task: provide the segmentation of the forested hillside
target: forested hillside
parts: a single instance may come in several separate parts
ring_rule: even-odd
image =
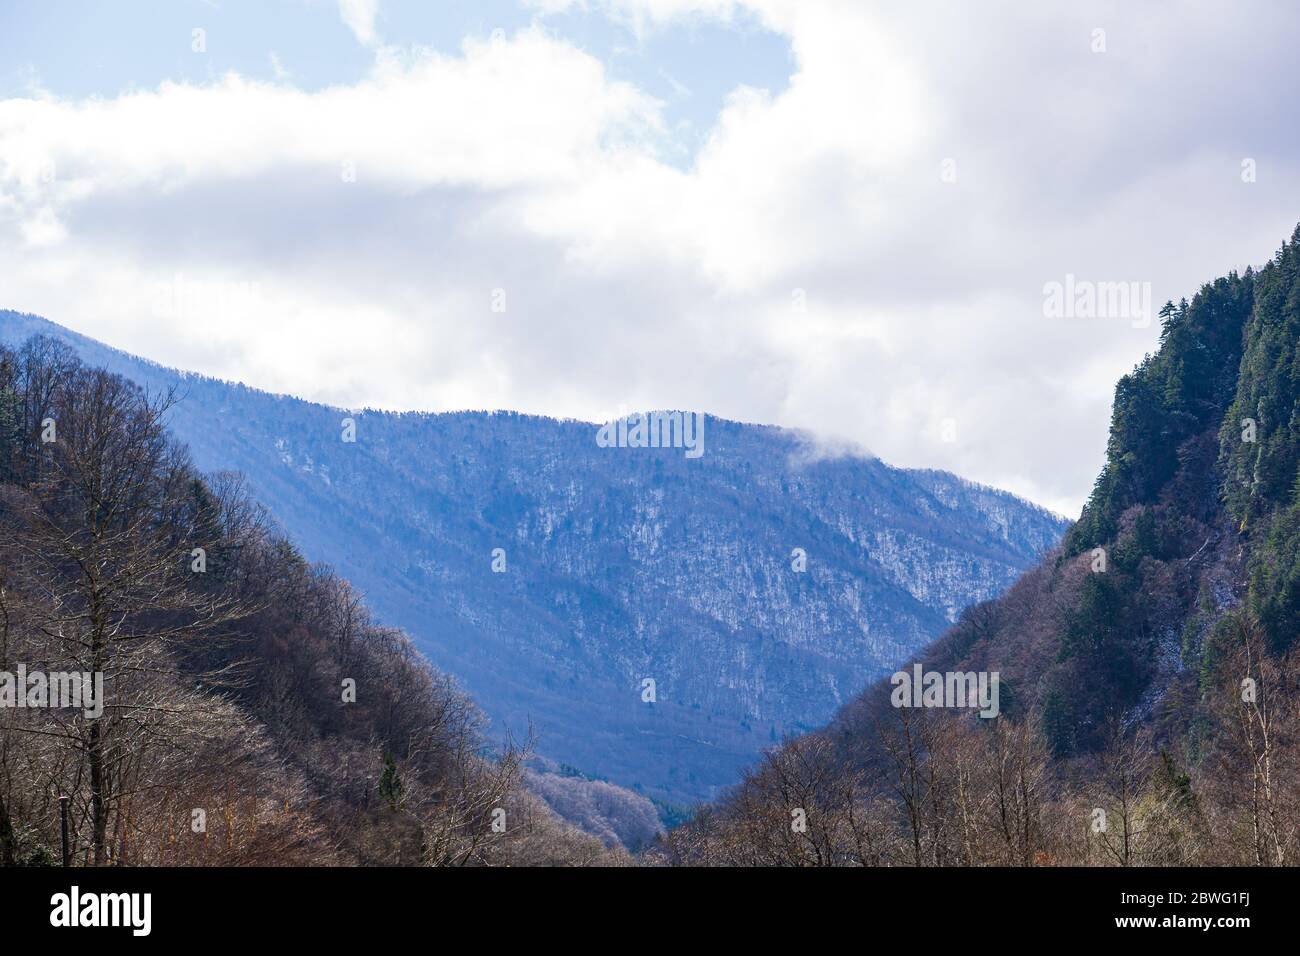
[[[0,312],[0,340],[18,344],[37,332],[68,341],[88,364],[111,369],[148,388],[178,392],[167,423],[204,471],[236,470],[307,556],[328,562],[361,591],[382,621],[406,630],[435,665],[458,678],[500,731],[536,732],[539,755],[679,807],[712,797],[781,736],[817,728],[858,691],[941,633],[966,605],[997,595],[1059,539],[1067,522],[1018,498],[941,472],[898,469],[861,454],[828,454],[809,439],[783,429],[705,418],[702,456],[689,459],[681,448],[599,448],[594,424],[510,413],[401,414],[337,409],[169,369],[113,350],[32,316]],[[642,700],[645,680],[654,680],[654,701]],[[578,777],[545,789],[572,790]]]
[[[969,709],[896,707],[883,680],[842,708],[827,727],[776,746],[730,793],[645,851],[645,861],[681,864],[900,865],[1289,865],[1300,851],[1300,673],[1293,650],[1300,627],[1300,229],[1265,267],[1217,280],[1162,312],[1161,346],[1117,386],[1106,464],[1079,521],[1056,550],[1000,598],[972,605],[917,661],[928,671],[999,673],[1000,715],[981,719]],[[354,591],[327,568],[304,561],[232,475],[203,479],[164,426],[175,395],[145,392],[113,373],[84,366],[64,344],[40,337],[0,359],[0,673],[102,673],[103,715],[94,719],[78,708],[4,707],[0,713],[0,862],[52,863],[58,850],[58,797],[69,796],[73,855],[83,863],[616,863],[628,858],[561,822],[524,780],[612,843],[650,840],[656,824],[615,789],[571,773],[529,774],[521,741],[487,744],[475,706],[398,632],[377,626]],[[916,477],[942,502],[944,476]]]
[[[1117,384],[1106,463],[1082,515],[1060,549],[998,599],[973,607],[919,659],[927,670],[1000,673],[1001,716],[984,719],[958,708],[895,707],[884,681],[841,710],[829,727],[776,748],[726,800],[669,836],[664,853],[675,862],[808,865],[1295,864],[1300,850],[1300,676],[1294,647],[1300,630],[1300,233],[1299,229],[1267,265],[1206,284],[1191,300],[1165,305],[1160,348]]]
[[[6,705],[0,709],[0,865],[49,864],[60,855],[60,796],[69,797],[71,855],[76,863],[107,865],[391,864],[444,865],[618,862],[625,857],[563,823],[521,784],[527,741],[487,741],[477,709],[447,676],[431,668],[401,632],[376,625],[355,592],[327,567],[307,563],[289,540],[277,534],[235,477],[202,478],[163,426],[173,395],[147,393],[112,373],[83,366],[66,345],[38,337],[18,351],[0,347],[0,664]],[[84,708],[39,706],[59,674],[103,674],[99,717]]]

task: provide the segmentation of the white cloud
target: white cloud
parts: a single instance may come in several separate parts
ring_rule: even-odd
[[[0,104],[0,306],[28,309],[161,361],[345,405],[421,408],[500,407],[597,419],[627,407],[692,407],[746,420],[782,423],[861,443],[895,464],[941,466],[1073,512],[1101,463],[1113,380],[1156,343],[1156,330],[1123,322],[1050,320],[1042,315],[1042,284],[1065,277],[1150,281],[1157,301],[1192,293],[1202,280],[1265,258],[1293,228],[1299,188],[1293,94],[1269,77],[1287,75],[1297,14],[1261,4],[1224,22],[1193,7],[1176,16],[1114,3],[1083,13],[1018,5],[877,8],[851,2],[613,0],[589,5],[659,31],[686,17],[735,18],[742,7],[790,38],[796,67],[784,92],[736,88],[689,170],[663,161],[674,145],[660,103],[540,26],[494,42],[468,42],[457,56],[383,48],[363,81],[310,92],[235,76],[88,101],[39,96]],[[184,316],[158,315],[156,291],[176,281],[196,291]],[[1259,182],[1247,187],[1237,176],[1244,155],[1259,159]],[[1107,26],[1108,53],[1089,52],[1091,29]],[[225,298],[213,291],[256,284],[258,296]],[[505,289],[506,312],[491,311],[493,289]],[[956,183],[939,176],[946,158],[955,159]]]
[[[378,0],[338,0],[340,15],[344,23],[362,45],[369,47],[375,46],[379,42],[375,26],[379,4]]]

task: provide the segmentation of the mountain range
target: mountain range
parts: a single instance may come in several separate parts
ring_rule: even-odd
[[[176,392],[167,424],[206,472],[242,472],[252,492],[310,559],[327,562],[360,590],[383,623],[403,628],[436,666],[456,677],[492,720],[495,732],[535,738],[535,750],[565,774],[611,781],[671,806],[712,799],[768,746],[822,724],[861,690],[941,634],[966,607],[997,595],[1060,540],[1068,522],[1026,501],[943,472],[894,468],[867,454],[830,449],[795,431],[705,417],[703,455],[691,458],[680,448],[600,447],[595,424],[504,412],[402,413],[334,408],[173,369],[118,351],[33,315],[0,311],[0,342],[15,345],[42,334],[68,342],[86,363],[118,373],[153,392]]]

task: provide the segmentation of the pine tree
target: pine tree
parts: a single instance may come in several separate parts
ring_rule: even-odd
[[[388,752],[384,752],[384,768],[380,778],[378,787],[380,796],[395,810],[400,806],[403,792],[403,783],[397,769],[393,755]]]

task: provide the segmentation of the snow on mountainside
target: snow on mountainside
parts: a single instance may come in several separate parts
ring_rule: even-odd
[[[36,333],[65,339],[91,364],[109,368],[153,390],[175,386],[183,397],[169,423],[204,470],[237,470],[310,558],[328,562],[363,591],[384,622],[405,628],[435,664],[459,678],[500,730],[522,735],[532,723],[541,755],[663,801],[680,804],[711,797],[774,741],[825,722],[839,705],[943,631],[964,606],[997,595],[1063,535],[1065,520],[1013,496],[938,472],[895,469],[871,457],[810,455],[806,439],[788,430],[706,418],[703,456],[688,459],[681,448],[601,448],[593,424],[508,413],[353,413],[177,371],[114,350],[33,316],[0,311],[0,341],[17,345]],[[356,442],[340,440],[344,417],[355,418]],[[806,552],[806,570],[796,570],[795,548]],[[492,570],[496,548],[505,571]]]

